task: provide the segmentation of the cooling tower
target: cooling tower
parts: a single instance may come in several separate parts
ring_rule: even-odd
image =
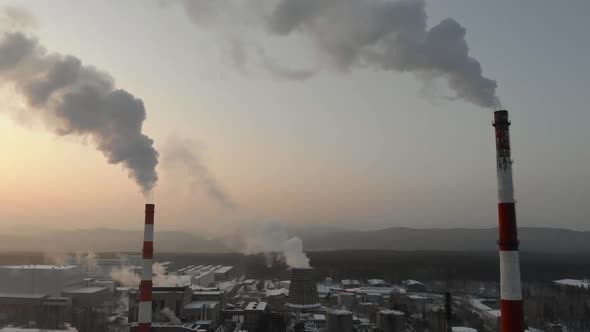
[[[501,304],[501,332],[524,332],[524,322],[519,257],[518,249],[519,245],[517,232],[513,186],[511,153],[508,111],[504,110],[494,111],[494,122],[496,142],[498,196],[499,234],[500,272]]]
[[[352,332],[353,324],[353,315],[351,311],[345,310],[327,310],[327,332]]]
[[[145,218],[143,250],[142,273],[142,279],[140,285],[140,298],[138,318],[138,332],[149,332],[151,327],[152,313],[152,274],[153,252],[154,212],[155,214],[155,208],[154,204],[145,204]]]
[[[292,273],[288,301],[286,306],[293,309],[302,310],[318,308],[321,306],[314,277],[313,269],[309,268],[293,268]]]

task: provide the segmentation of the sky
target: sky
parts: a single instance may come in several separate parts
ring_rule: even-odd
[[[147,114],[143,129],[160,153],[159,183],[147,200],[122,166],[109,164],[88,136],[58,136],[40,119],[16,117],[10,109],[23,103],[17,92],[1,89],[0,134],[0,199],[3,226],[90,228],[103,227],[141,229],[145,200],[156,202],[158,228],[206,231],[224,225],[276,221],[293,226],[324,226],[373,230],[393,226],[422,227],[494,227],[497,223],[497,198],[494,137],[491,110],[460,99],[445,98],[450,92],[442,78],[426,83],[414,74],[355,67],[349,70],[325,69],[305,80],[281,79],[255,62],[264,57],[249,56],[244,62],[234,42],[243,40],[254,55],[258,44],[266,45],[265,54],[291,72],[319,66],[310,41],[300,36],[285,38],[233,28],[228,24],[196,24],[179,1],[0,0],[0,7],[15,6],[26,8],[37,19],[25,29],[51,52],[74,55],[86,63],[110,74],[118,86],[142,100]],[[518,225],[589,230],[590,167],[588,89],[590,45],[587,41],[589,1],[573,0],[566,3],[548,0],[498,1],[445,0],[425,2],[429,28],[450,16],[465,27],[470,54],[480,62],[485,76],[497,81],[501,105],[510,110]],[[184,141],[195,157],[191,170],[163,166],[167,143]]]

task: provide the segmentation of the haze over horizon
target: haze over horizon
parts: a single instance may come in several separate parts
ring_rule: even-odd
[[[426,83],[412,74],[366,68],[323,68],[322,57],[300,33],[279,39],[254,28],[247,31],[195,20],[180,1],[127,1],[123,2],[0,0],[0,8],[20,6],[36,17],[24,30],[51,53],[70,54],[111,75],[117,86],[143,101],[146,114],[142,132],[151,138],[161,157],[157,168],[159,183],[150,200],[156,203],[157,229],[198,231],[277,220],[290,226],[320,226],[371,229],[399,226],[420,228],[437,227],[493,228],[497,225],[497,200],[494,137],[491,111],[460,99],[441,77]],[[496,81],[502,105],[510,111],[519,227],[558,227],[588,231],[589,191],[590,133],[586,128],[590,120],[586,98],[590,53],[590,44],[572,42],[586,40],[588,2],[580,0],[561,4],[549,0],[512,2],[505,0],[489,3],[454,0],[443,3],[430,0],[425,3],[429,29],[449,16],[465,27],[469,53],[481,63],[484,76]],[[93,147],[93,139],[56,135],[39,119],[15,116],[23,101],[14,91],[0,89],[3,110],[0,115],[0,142],[5,161],[0,164],[0,199],[3,227],[21,226],[79,229],[103,227],[141,229],[144,198],[124,168],[105,162],[105,157]]]

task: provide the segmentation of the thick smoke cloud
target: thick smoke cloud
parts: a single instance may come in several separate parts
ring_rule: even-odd
[[[451,99],[461,99],[485,108],[497,107],[496,82],[484,76],[479,61],[469,55],[469,49],[466,39],[466,29],[453,19],[447,18],[431,28],[427,28],[427,17],[424,0],[403,0],[397,1],[375,0],[262,0],[245,2],[228,0],[215,1],[215,6],[204,6],[202,1],[184,0],[184,8],[192,22],[201,26],[210,26],[215,22],[225,25],[230,23],[252,25],[254,13],[258,13],[258,22],[266,22],[264,30],[271,35],[281,37],[302,36],[310,40],[318,52],[321,64],[326,68],[334,68],[346,72],[359,68],[370,68],[387,71],[412,72],[423,78],[444,78],[455,95]],[[275,77],[300,80],[311,77],[312,73],[280,75],[282,71],[272,70],[278,68],[289,68],[263,59],[262,64]]]
[[[114,79],[108,74],[88,65],[84,65],[81,60],[73,56],[49,53],[42,47],[36,39],[19,32],[7,32],[0,38],[0,83],[11,85],[24,96],[29,106],[29,112],[43,119],[59,135],[74,135],[90,138],[98,150],[102,152],[110,164],[122,164],[128,171],[130,177],[137,183],[144,194],[149,194],[158,180],[156,169],[158,162],[158,153],[154,148],[152,140],[141,131],[146,114],[143,102],[126,91],[115,87]]]
[[[208,197],[219,204],[222,208],[233,209],[237,207],[236,203],[232,199],[225,191],[215,178],[210,172],[197,150],[197,144],[191,140],[174,137],[170,137],[167,141],[163,150],[162,166],[170,173],[178,176],[182,176],[184,182],[188,184],[193,190],[200,189],[205,190]]]

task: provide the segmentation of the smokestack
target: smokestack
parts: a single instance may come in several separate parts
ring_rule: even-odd
[[[449,292],[445,292],[445,306],[446,326],[446,331],[448,332],[452,332],[452,300],[451,293]]]
[[[145,204],[145,223],[143,249],[142,272],[142,279],[140,285],[140,299],[138,319],[138,332],[149,332],[151,327],[152,309],[152,275],[153,253],[154,216],[155,208],[155,204]]]
[[[524,322],[522,298],[519,257],[518,251],[519,243],[517,235],[512,172],[512,163],[510,149],[510,143],[508,111],[504,110],[494,111],[494,122],[496,141],[497,167],[498,194],[499,236],[500,269],[501,303],[501,332],[524,332]]]

